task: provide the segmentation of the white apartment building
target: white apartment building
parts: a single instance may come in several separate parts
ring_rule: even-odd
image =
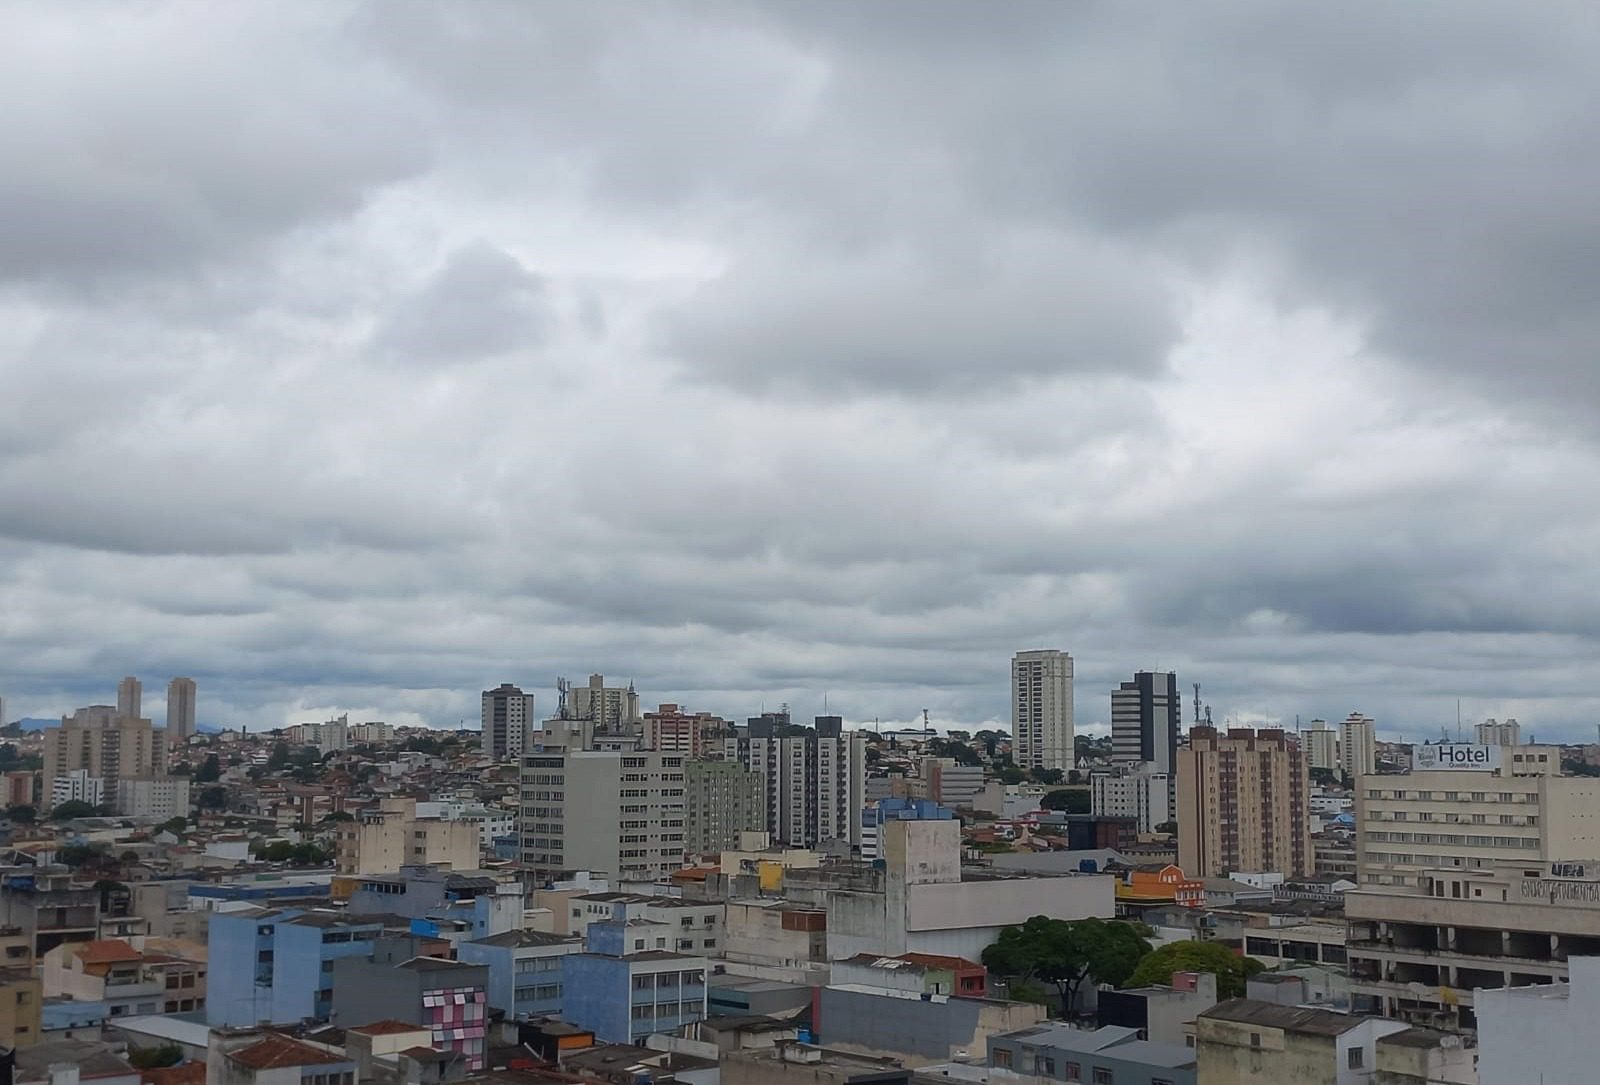
[[[1376,769],[1376,736],[1374,719],[1353,711],[1339,726],[1339,743],[1340,767],[1353,778],[1374,773]]]
[[[686,790],[683,756],[649,751],[573,751],[524,755],[522,761],[519,829],[523,861],[542,877],[566,871],[585,870],[603,873],[615,881],[644,882],[666,877],[683,865],[685,850]]]
[[[431,819],[468,822],[478,827],[481,848],[486,851],[492,850],[494,839],[516,833],[516,813],[501,808],[450,800],[434,801],[420,801],[416,803],[416,817],[423,820]]]
[[[1070,654],[1057,650],[1030,650],[1016,653],[1011,663],[1011,693],[1013,756],[1016,764],[1024,769],[1037,767],[1058,769],[1064,772],[1075,767],[1073,699],[1073,662]]]
[[[603,730],[620,730],[641,725],[643,721],[638,694],[631,683],[625,687],[606,687],[603,674],[591,674],[586,686],[572,687],[569,692],[568,717],[575,719],[591,720]]]
[[[481,695],[481,739],[483,750],[496,758],[516,758],[526,752],[525,741],[528,726],[536,719],[533,694],[526,694],[515,685],[504,683],[495,689],[483,691]]]
[[[350,730],[347,714],[321,723],[303,723],[292,726],[286,731],[286,740],[293,745],[316,747],[322,753],[347,749],[350,744]]]
[[[775,843],[807,848],[833,840],[857,847],[861,842],[861,812],[865,805],[866,733],[845,731],[840,716],[818,716],[810,728],[790,725],[785,714],[752,719],[747,726],[748,740],[739,742],[739,754],[746,768],[760,776],[767,809],[766,829]]]
[[[1461,764],[1468,767],[1415,769],[1408,774],[1363,776],[1356,781],[1357,865],[1360,885],[1416,886],[1422,870],[1433,868],[1483,869],[1502,861],[1539,863],[1600,854],[1600,778],[1559,776],[1560,747],[1550,746],[1497,747],[1460,744],[1415,747],[1417,764]]]
[[[1174,820],[1174,776],[1148,764],[1140,764],[1117,770],[1092,772],[1090,778],[1092,811],[1095,815],[1137,818],[1139,832],[1155,832],[1158,826]]]
[[[68,802],[76,801],[98,806],[103,804],[105,797],[103,778],[91,776],[87,769],[73,769],[50,780],[50,803],[52,807]]]
[[[1339,742],[1339,733],[1328,726],[1325,720],[1314,719],[1307,730],[1301,732],[1300,739],[1305,752],[1309,769],[1320,769],[1338,772],[1342,767]]]
[[[113,807],[117,814],[129,817],[148,817],[165,821],[178,816],[188,817],[190,810],[190,779],[184,776],[154,776],[150,777],[121,777],[116,780]]]
[[[1476,742],[1481,745],[1516,746],[1522,745],[1519,722],[1514,718],[1508,718],[1502,723],[1493,718],[1488,718],[1482,723],[1475,726]]]

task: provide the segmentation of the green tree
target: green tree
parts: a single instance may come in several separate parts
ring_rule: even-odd
[[[1079,790],[1061,789],[1047,793],[1040,802],[1044,809],[1064,812],[1070,814],[1086,814],[1091,812],[1091,796],[1088,790]]]
[[[1175,835],[1178,831],[1178,825],[1176,821],[1170,820],[1156,825],[1156,832]]]
[[[1063,1014],[1071,1010],[1081,984],[1088,979],[1121,986],[1151,949],[1144,935],[1149,929],[1132,923],[1091,918],[1072,922],[1041,916],[1030,917],[1023,925],[1006,927],[982,955],[982,963],[992,971],[1015,982],[1037,981],[1055,986]]]
[[[1222,999],[1244,997],[1248,978],[1262,971],[1264,967],[1261,962],[1237,954],[1224,945],[1213,942],[1186,941],[1166,944],[1143,957],[1126,982],[1127,986],[1136,987],[1158,984],[1169,984],[1174,972],[1207,972],[1217,976],[1218,997]]]
[[[227,805],[227,789],[218,785],[213,785],[202,790],[196,799],[196,805],[202,810],[207,809],[224,810]]]
[[[80,800],[70,800],[52,807],[50,819],[58,822],[71,820],[77,818],[98,816],[100,808]]]
[[[57,849],[56,854],[57,860],[70,868],[98,865],[109,857],[109,845],[96,843],[94,844],[68,844]]]
[[[27,804],[19,804],[6,808],[5,814],[8,819],[17,824],[24,825],[30,825],[37,822],[37,812],[34,806]]]
[[[159,1046],[133,1049],[128,1053],[128,1062],[137,1069],[144,1070],[168,1067],[178,1064],[183,1058],[183,1051],[177,1044],[165,1043]]]
[[[267,767],[274,770],[283,768],[289,762],[290,750],[287,742],[280,740],[274,743],[268,760]]]
[[[194,776],[195,783],[213,783],[220,779],[221,773],[221,767],[220,760],[217,754],[213,753],[208,755]]]
[[[181,816],[176,816],[162,823],[157,828],[158,831],[166,831],[175,834],[180,834],[184,832],[187,826],[188,818]]]
[[[1001,769],[999,773],[1001,781],[1006,784],[1020,784],[1026,781],[1026,773],[1021,769],[1014,766],[1008,766]]]
[[[1029,775],[1035,782],[1046,785],[1054,785],[1062,782],[1064,774],[1061,769],[1036,766],[1030,769]]]

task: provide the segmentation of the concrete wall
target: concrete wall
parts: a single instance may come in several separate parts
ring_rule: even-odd
[[[979,999],[909,996],[904,993],[887,993],[840,986],[823,987],[819,995],[818,1041],[824,1046],[862,1054],[900,1059],[909,1067],[948,1061],[964,1050],[976,1061],[986,1058],[989,1037],[1023,1028],[1045,1019],[1044,1006]]]

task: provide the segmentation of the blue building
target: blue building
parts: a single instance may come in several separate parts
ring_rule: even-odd
[[[362,876],[347,903],[352,914],[393,914],[422,922],[412,927],[417,933],[447,935],[452,931],[463,931],[467,939],[477,939],[520,928],[526,896],[520,884],[513,878],[484,873],[458,873],[441,866],[406,866],[396,873]]]
[[[487,966],[489,978],[487,985],[489,1007],[505,1012],[508,1020],[525,1020],[532,1017],[561,1014],[563,1010],[564,962],[569,955],[584,951],[581,937],[517,929],[474,941],[460,943],[456,948],[459,961]]]
[[[588,952],[569,955],[564,962],[564,1017],[569,1023],[593,1032],[603,1042],[642,1044],[645,1038],[656,1033],[680,1033],[687,1026],[705,1019],[707,1013],[706,958],[655,950],[623,955]]]
[[[209,922],[207,1024],[243,1027],[262,1023],[291,1024],[306,1020],[326,1021],[331,1010],[333,962],[341,957],[371,957],[374,943],[386,930],[405,929],[405,922],[393,916],[355,916],[324,910],[285,908],[216,912]]]
[[[929,799],[885,798],[862,810],[861,857],[870,860],[882,858],[880,842],[884,824],[893,821],[955,820],[955,811]]]

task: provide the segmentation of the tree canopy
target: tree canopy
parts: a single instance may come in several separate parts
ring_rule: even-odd
[[[196,783],[211,783],[220,779],[221,771],[220,759],[217,754],[213,753],[207,756],[195,774],[194,779]]]
[[[1245,996],[1248,978],[1262,971],[1264,967],[1261,962],[1236,954],[1229,947],[1213,942],[1186,941],[1167,944],[1148,954],[1133,971],[1125,985],[1134,987],[1169,983],[1174,972],[1206,972],[1216,974],[1219,1000]]]
[[[1086,814],[1091,812],[1091,793],[1086,789],[1061,789],[1048,792],[1040,802],[1044,809],[1064,812],[1070,814]]]
[[[55,821],[67,821],[75,818],[101,816],[103,812],[102,808],[80,800],[71,800],[55,805],[51,812],[51,819]]]
[[[1081,984],[1090,977],[1097,982],[1122,986],[1151,947],[1143,935],[1149,929],[1132,923],[1092,918],[1074,921],[1053,919],[1041,915],[1002,930],[997,941],[984,950],[981,963],[996,973],[1018,982],[1038,981],[1055,986],[1064,1013],[1071,1010]]]

